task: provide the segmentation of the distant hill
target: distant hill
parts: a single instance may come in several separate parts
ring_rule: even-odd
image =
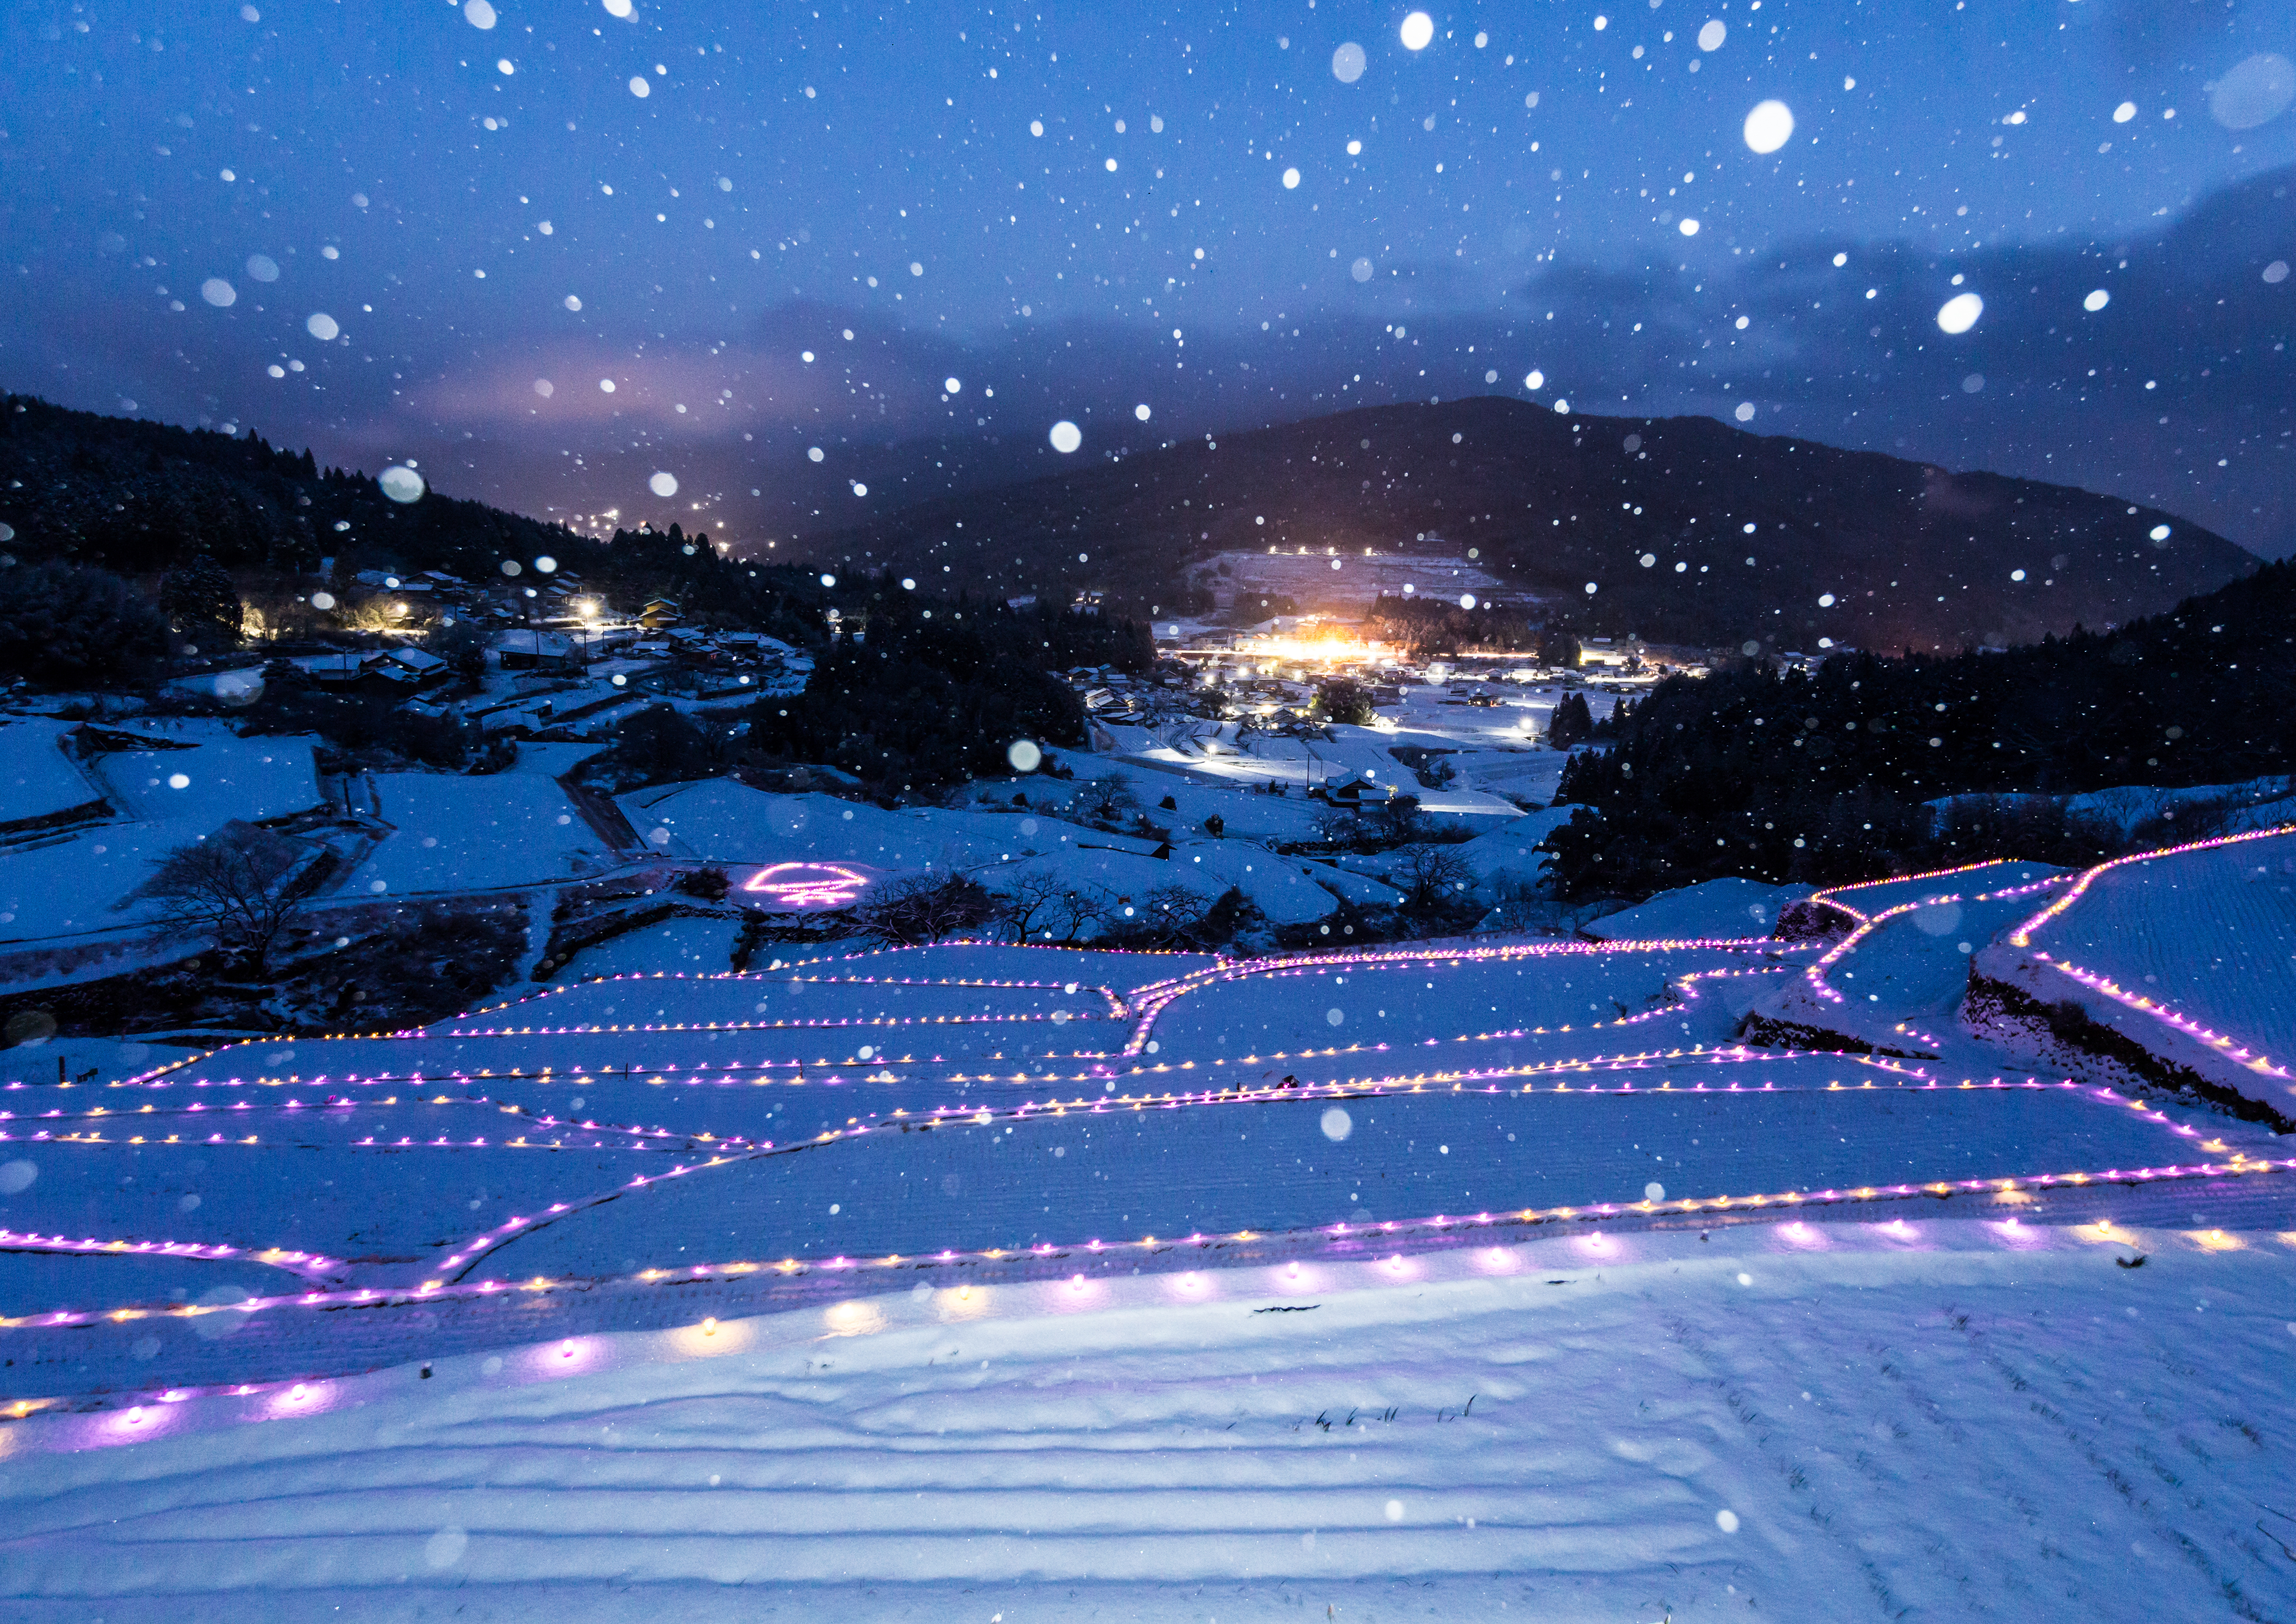
[[[1732,874],[1775,882],[1833,883],[2006,856],[2082,865],[2126,848],[2216,833],[2209,807],[2161,800],[2150,824],[2132,833],[2108,819],[2087,818],[2068,798],[2121,785],[2170,789],[2284,778],[2296,759],[2296,563],[2284,560],[2154,617],[2008,652],[1897,659],[1860,654],[1827,660],[1815,673],[1777,672],[1751,661],[1702,680],[1671,679],[1600,726],[1611,748],[1573,755],[1555,799],[1595,809],[1553,836],[1556,877],[1566,896],[1635,896]]]
[[[1819,641],[1890,652],[2012,644],[2152,614],[2252,571],[2259,561],[2231,542],[2163,512],[2087,491],[1742,432],[1704,417],[1651,419],[1568,414],[1519,401],[1490,398],[1365,409],[1270,429],[1174,444],[1014,485],[939,498],[803,544],[813,557],[1003,594],[1102,591],[1126,613],[1166,615],[1209,605],[1188,570],[1222,551],[1392,551],[1436,534],[1498,581],[1496,612],[1554,621],[1578,631],[1723,647],[1815,650]]]
[[[70,410],[31,397],[0,396],[0,517],[17,532],[9,550],[29,558],[62,558],[134,576],[166,570],[202,551],[226,567],[312,570],[323,556],[420,568],[454,568],[478,547],[490,554],[485,564],[562,548],[570,531],[476,504],[429,496],[411,505],[389,501],[368,475],[318,467],[309,454],[274,447],[263,439]]]
[[[428,493],[410,504],[390,500],[368,474],[317,466],[310,454],[275,447],[263,439],[70,410],[29,396],[0,395],[0,553],[11,561],[71,562],[138,578],[157,576],[203,554],[238,574],[311,575],[330,557],[340,577],[366,567],[409,572],[440,569],[474,582],[501,582],[506,561],[529,572],[542,555],[628,610],[656,595],[677,599],[692,616],[770,628],[788,637],[818,638],[827,595],[799,567],[721,558],[705,533],[621,531],[610,542],[475,502]]]

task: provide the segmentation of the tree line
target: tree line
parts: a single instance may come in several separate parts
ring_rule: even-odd
[[[1865,653],[1833,658],[1812,672],[1751,661],[1698,680],[1673,677],[1603,726],[1609,747],[1579,752],[1566,767],[1557,799],[1586,808],[1551,839],[1556,881],[1567,896],[1634,896],[1732,874],[1777,882],[1833,883],[2000,856],[2079,862],[2104,853],[2120,832],[2078,815],[2062,798],[2118,785],[2192,786],[2288,774],[2296,734],[2296,564],[2276,563],[2159,616],[2005,652],[1890,659]]]

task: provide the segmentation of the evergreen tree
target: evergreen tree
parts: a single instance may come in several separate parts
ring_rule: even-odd
[[[186,566],[165,576],[160,586],[160,605],[171,628],[192,648],[218,652],[237,645],[242,633],[244,609],[229,575],[209,556],[201,553]]]
[[[158,613],[120,578],[101,570],[51,562],[0,571],[0,673],[59,686],[130,681],[145,674],[165,651],[165,627]]]
[[[1372,697],[1361,685],[1344,679],[1336,678],[1324,683],[1316,695],[1315,707],[1327,722],[1365,726],[1370,726],[1375,717]]]
[[[1595,726],[1584,694],[1573,693],[1565,695],[1556,706],[1549,725],[1549,742],[1557,749],[1567,749],[1585,742],[1593,736]]]

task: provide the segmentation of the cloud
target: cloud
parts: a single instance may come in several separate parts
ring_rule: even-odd
[[[2258,550],[2276,554],[2296,546],[2296,504],[2288,493],[2296,398],[2284,344],[2296,324],[2296,289],[2264,279],[2269,265],[2296,257],[2295,171],[2279,170],[2216,193],[2153,234],[2099,242],[2006,245],[1954,255],[1903,243],[1811,240],[1745,256],[1721,274],[1555,266],[1528,281],[1517,296],[1524,309],[1554,313],[1546,373],[1589,409],[1722,414],[1738,399],[1755,400],[1767,431],[2086,486],[2170,505]],[[1980,294],[1985,312],[1965,335],[1942,333],[1935,317],[1947,300],[1966,291]],[[2110,299],[2091,311],[2087,296],[2102,288]]]
[[[1733,416],[1749,400],[1756,431],[2085,486],[2170,508],[2267,554],[2296,548],[2296,390],[2284,346],[2296,326],[2296,278],[2264,281],[2274,261],[2296,261],[2295,171],[2279,170],[2218,192],[2148,232],[1943,253],[1906,242],[1815,239],[1698,261],[1546,262],[1498,301],[1451,257],[1394,258],[1367,284],[1341,283],[1331,302],[1198,325],[1184,318],[1012,319],[962,336],[817,300],[788,300],[726,332],[627,326],[594,309],[579,320],[466,313],[454,329],[344,314],[344,343],[318,344],[302,328],[306,308],[266,308],[261,297],[154,316],[168,342],[120,316],[119,289],[64,286],[7,349],[8,382],[92,409],[242,425],[350,466],[417,455],[442,488],[545,515],[615,512],[764,538],[842,524],[926,496],[1054,471],[1046,431],[1063,418],[1083,425],[1085,458],[1367,405],[1523,390],[1533,368],[1579,412]],[[1980,294],[1984,316],[1957,338],[1939,331],[1939,308],[1963,290]],[[681,480],[675,503],[653,499],[644,483],[660,467]],[[308,369],[275,381],[266,368],[291,357]]]

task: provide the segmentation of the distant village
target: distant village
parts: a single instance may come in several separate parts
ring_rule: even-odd
[[[410,715],[461,718],[490,738],[575,742],[604,739],[634,713],[665,704],[688,714],[742,708],[762,697],[801,693],[816,664],[808,651],[765,632],[689,624],[685,607],[665,595],[627,605],[545,558],[526,581],[475,582],[440,569],[400,575],[368,568],[335,579],[327,560],[322,586],[297,602],[333,617],[326,634],[307,634],[295,615],[250,608],[250,646],[176,684],[229,701],[253,687],[274,660],[298,667],[318,689],[392,698]],[[1437,689],[1442,704],[1496,709],[1509,692],[1584,689],[1628,696],[1675,675],[1706,676],[1710,652],[1623,637],[1574,640],[1571,663],[1542,662],[1517,650],[1471,648],[1435,660],[1383,644],[1358,614],[1327,610],[1242,622],[1242,604],[1232,597],[1217,620],[1159,620],[1153,627],[1160,659],[1149,672],[1087,666],[1057,673],[1080,697],[1096,750],[1119,753],[1139,741],[1133,727],[1160,734],[1188,721],[1240,725],[1246,735],[1316,736],[1330,724],[1318,699],[1334,681],[1359,687],[1376,709],[1402,707],[1407,688]],[[828,634],[865,639],[867,630],[830,611]],[[1082,592],[1070,607],[1096,613],[1100,594]],[[1037,599],[1021,595],[1006,605],[1017,612],[1036,610]]]
[[[314,608],[339,612],[353,641],[320,644],[289,635],[216,664],[219,668],[178,681],[227,700],[261,672],[245,670],[248,654],[260,651],[299,668],[321,689],[398,696],[404,709],[416,715],[460,715],[491,736],[574,741],[603,737],[632,713],[666,701],[683,710],[745,705],[766,694],[800,693],[815,664],[808,652],[767,633],[689,626],[681,603],[659,595],[625,611],[569,570],[552,570],[538,587],[482,586],[441,570],[401,576],[366,569],[353,573],[338,587],[308,595]],[[452,701],[444,696],[473,681],[479,693]]]

